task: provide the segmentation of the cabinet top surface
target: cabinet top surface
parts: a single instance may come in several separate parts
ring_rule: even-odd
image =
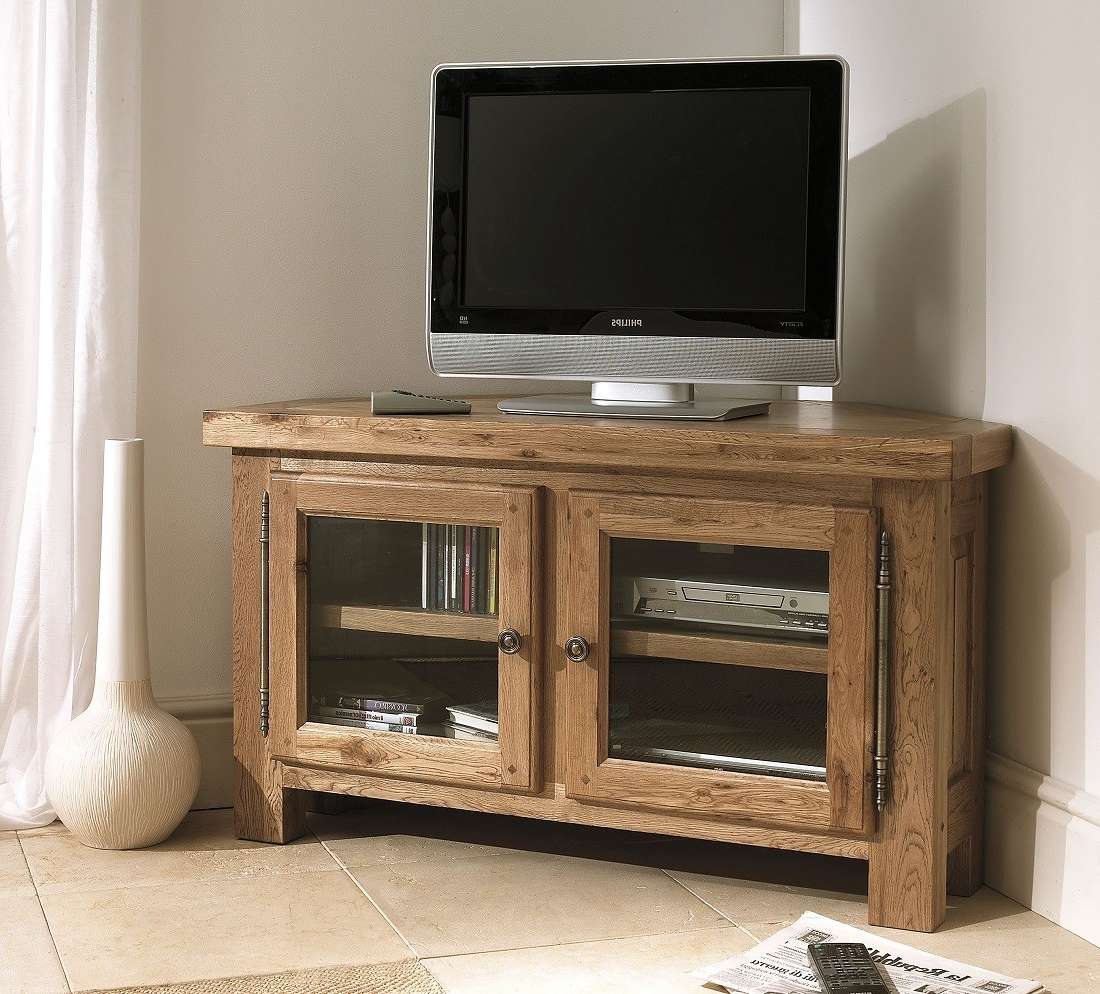
[[[369,398],[300,400],[209,410],[203,416],[203,444],[246,450],[300,452],[433,462],[472,462],[484,464],[601,468],[611,471],[642,468],[670,472],[740,473],[744,472],[805,473],[912,479],[955,479],[1003,466],[1011,457],[1012,438],[1009,426],[976,420],[861,404],[815,401],[772,401],[769,414],[724,422],[663,422],[643,420],[507,415],[496,410],[497,398],[473,398],[471,414],[372,416]]]

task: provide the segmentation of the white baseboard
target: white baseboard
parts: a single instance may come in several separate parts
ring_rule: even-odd
[[[186,724],[196,738],[202,762],[202,773],[199,790],[192,809],[231,807],[233,803],[234,767],[233,763],[232,698],[229,694],[166,698],[158,698],[158,704]]]
[[[1100,798],[992,752],[987,758],[987,788],[985,880],[996,889],[1094,944],[1100,945],[1100,863]]]

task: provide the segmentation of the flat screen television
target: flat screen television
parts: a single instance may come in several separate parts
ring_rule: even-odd
[[[734,417],[735,406],[693,403],[694,383],[835,385],[840,378],[847,83],[847,63],[830,56],[712,61],[440,66],[433,72],[426,326],[429,364],[439,376],[517,376],[592,382],[591,397],[529,398],[501,403],[509,411],[700,417]]]

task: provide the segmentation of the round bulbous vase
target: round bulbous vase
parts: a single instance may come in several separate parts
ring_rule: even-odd
[[[103,521],[99,622],[95,686],[90,706],[55,737],[47,756],[45,774],[47,794],[60,819],[80,842],[102,850],[139,848],[162,842],[181,822],[197,794],[201,764],[195,740],[185,725],[156,705],[150,679],[145,592],[143,446],[140,438],[105,442]]]
[[[60,734],[49,750],[46,767],[46,790],[57,815],[79,841],[97,849],[132,849],[153,845],[166,839],[182,821],[193,801],[198,789],[200,761],[195,741],[185,725],[156,705],[149,679],[133,681],[97,681],[91,705]]]

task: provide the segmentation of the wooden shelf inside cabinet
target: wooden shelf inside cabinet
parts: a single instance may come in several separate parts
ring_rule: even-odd
[[[441,637],[484,642],[496,642],[499,628],[498,618],[494,615],[463,614],[399,608],[323,604],[316,607],[319,623],[325,627],[385,633]]]
[[[788,641],[743,635],[694,631],[679,632],[642,626],[616,623],[612,626],[611,647],[613,653],[630,656],[651,657],[826,674],[828,670],[828,649],[824,641]]]

